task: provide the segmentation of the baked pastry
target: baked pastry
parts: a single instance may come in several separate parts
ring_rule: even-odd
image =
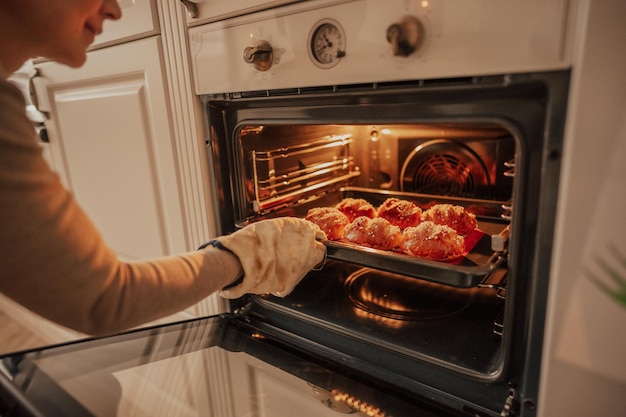
[[[436,224],[449,226],[461,235],[465,235],[473,231],[477,226],[476,216],[472,213],[466,211],[464,207],[450,204],[437,204],[422,213],[421,221],[431,221]]]
[[[313,208],[308,211],[305,219],[319,226],[321,230],[325,233],[328,240],[339,240],[343,238],[344,234],[344,229],[350,222],[347,216],[337,209],[330,207],[321,207],[317,208]]]
[[[376,210],[372,204],[367,201],[363,199],[357,198],[346,198],[339,202],[335,207],[347,216],[351,222],[357,218],[363,216],[370,218],[376,218]]]
[[[356,219],[344,228],[344,238],[351,242],[383,250],[392,250],[396,248],[401,244],[402,236],[400,228],[390,223],[386,219],[380,218],[376,218],[372,219],[366,216],[356,217]]]
[[[402,250],[408,255],[414,256],[427,259],[441,261],[451,261],[463,257],[465,244],[464,237],[460,235],[453,229],[445,225],[439,225],[429,221],[422,221],[418,226],[405,228],[402,234]]]
[[[392,197],[384,201],[379,207],[377,213],[378,217],[386,219],[392,224],[397,226],[401,229],[405,229],[407,227],[416,226],[421,222],[422,209],[413,202]]]

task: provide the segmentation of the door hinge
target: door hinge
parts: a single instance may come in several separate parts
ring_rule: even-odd
[[[231,312],[223,313],[219,316],[229,319],[241,319],[241,318],[245,319],[250,311],[252,310],[253,304],[250,300],[247,303],[237,307]]]
[[[234,311],[235,316],[239,317],[246,316],[252,310],[253,304],[252,302],[249,302],[244,305],[238,308]]]
[[[506,399],[502,410],[500,414],[501,417],[513,417],[518,415],[518,409],[519,403],[517,397],[517,390],[513,387],[509,387]]]

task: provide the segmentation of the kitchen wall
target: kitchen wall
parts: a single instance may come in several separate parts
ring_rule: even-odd
[[[579,417],[620,415],[626,396],[626,284],[618,285],[600,265],[604,259],[626,282],[626,223],[623,218],[626,205],[626,100],[626,56],[623,52],[626,41],[626,3],[621,0],[580,2],[574,53],[572,86],[566,126],[562,179],[557,219],[555,247],[550,289],[541,387],[539,417],[562,416]],[[621,304],[594,282],[593,277],[623,295]]]

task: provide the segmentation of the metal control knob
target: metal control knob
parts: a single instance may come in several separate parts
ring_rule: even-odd
[[[393,55],[398,56],[407,57],[416,51],[421,45],[424,35],[423,27],[420,21],[414,16],[404,16],[400,21],[391,25],[387,30],[387,39],[391,46]]]
[[[246,47],[243,54],[244,61],[247,63],[253,64],[254,68],[260,71],[267,71],[271,67],[273,60],[273,49],[269,42],[264,40],[259,40],[251,47]]]

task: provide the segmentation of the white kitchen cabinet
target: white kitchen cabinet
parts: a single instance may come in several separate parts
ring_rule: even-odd
[[[166,92],[167,84],[160,64],[163,58],[160,37],[149,38],[91,52],[86,64],[78,70],[51,62],[39,64],[40,84],[44,85],[45,91],[38,91],[39,101],[47,102],[50,118],[47,124],[50,141],[49,148],[56,168],[64,184],[71,190],[102,233],[106,241],[124,258],[135,259],[167,255],[186,250],[179,184],[169,107]]]
[[[158,34],[160,30],[156,4],[156,0],[117,0],[122,13],[122,18],[116,21],[108,20],[104,22],[104,32],[96,38],[94,43],[91,48],[94,49],[122,42]]]
[[[186,16],[181,2],[167,0],[117,0],[123,14],[119,21],[106,21],[103,34],[97,37],[84,66],[75,69],[44,60],[35,60],[39,75],[34,79],[40,109],[48,112],[50,118],[46,123],[51,143],[43,145],[46,159],[83,206],[103,233],[105,238],[122,257],[132,259],[160,256],[194,250],[200,244],[216,234],[208,186],[207,156],[200,100],[193,92],[188,57]],[[204,315],[224,309],[219,301],[216,305],[201,309],[200,314]]]

